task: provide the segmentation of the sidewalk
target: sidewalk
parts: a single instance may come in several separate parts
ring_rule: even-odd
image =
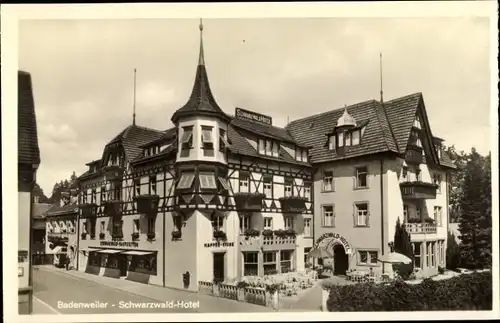
[[[64,275],[70,275],[77,278],[89,281],[125,292],[161,302],[174,300],[197,301],[201,302],[199,312],[209,312],[213,313],[230,312],[275,312],[271,308],[212,296],[191,292],[162,287],[158,286],[139,283],[126,280],[111,278],[89,274],[74,270],[67,271],[63,269],[59,269],[51,266],[38,266],[39,270],[52,271]]]
[[[47,304],[39,299],[35,296],[33,296],[33,303],[32,314],[35,315],[44,315],[46,314],[51,315],[55,315],[62,314],[58,312],[58,311],[51,307]]]

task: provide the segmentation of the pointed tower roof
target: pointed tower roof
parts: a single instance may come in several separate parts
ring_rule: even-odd
[[[199,57],[195,80],[191,94],[186,104],[174,113],[171,119],[175,125],[180,117],[204,115],[218,117],[229,122],[230,118],[224,113],[215,100],[209,85],[208,77],[205,66],[203,42],[203,25],[201,19],[199,27],[200,31],[200,46]]]
[[[345,127],[356,126],[356,121],[354,117],[349,114],[346,107],[342,116],[338,119],[336,127]]]

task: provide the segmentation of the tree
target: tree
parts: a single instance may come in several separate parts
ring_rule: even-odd
[[[406,256],[412,260],[410,264],[402,264],[394,265],[395,271],[404,279],[408,279],[413,272],[414,264],[414,258],[413,249],[411,243],[411,237],[406,228],[405,223],[401,224],[399,217],[396,223],[396,227],[394,237],[394,252],[402,254]]]
[[[459,230],[461,234],[460,254],[462,265],[467,268],[478,268],[491,267],[491,235],[492,231],[491,222],[491,158],[483,158],[473,147],[469,159],[464,170],[464,179],[461,196],[458,204],[461,211],[461,215],[459,225]]]
[[[444,151],[445,150],[455,166],[456,166],[456,170],[452,172],[449,181],[450,190],[449,205],[449,212],[450,222],[454,223],[459,222],[461,211],[459,206],[459,202],[462,196],[462,191],[464,179],[464,170],[466,165],[468,161],[469,155],[462,150],[459,152],[457,152],[455,146],[453,145],[448,147],[444,147]]]
[[[452,232],[448,232],[447,242],[446,255],[446,267],[451,270],[456,270],[458,267],[460,263],[460,252],[458,243],[457,243],[455,235]]]
[[[33,195],[34,197],[38,197],[38,203],[49,203],[49,200],[47,196],[45,196],[45,195],[42,188],[36,183],[34,185],[33,191]]]

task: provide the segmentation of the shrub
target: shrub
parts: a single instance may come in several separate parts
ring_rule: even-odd
[[[436,281],[427,278],[421,284],[411,285],[399,279],[388,284],[375,284],[370,282],[343,286],[329,285],[330,293],[327,302],[328,311],[422,311],[437,310],[441,311],[452,310],[492,310],[492,276],[491,272],[478,273],[466,274],[444,280]]]
[[[444,274],[445,272],[445,268],[441,266],[438,266],[438,270],[439,274]]]
[[[409,264],[393,264],[393,268],[394,272],[398,274],[403,280],[408,280],[410,279],[412,274],[413,274],[413,264],[411,263]]]
[[[448,232],[447,242],[446,257],[446,268],[454,271],[458,268],[460,261],[460,252],[459,247],[456,241],[454,234],[450,232]]]
[[[244,236],[251,237],[256,237],[260,235],[260,234],[259,230],[258,230],[254,228],[250,228],[250,229],[245,230],[244,234],[246,235]]]
[[[262,236],[269,237],[273,236],[273,231],[269,229],[266,229],[262,231]]]

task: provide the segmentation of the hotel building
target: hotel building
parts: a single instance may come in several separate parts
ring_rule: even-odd
[[[106,145],[100,158],[87,164],[89,170],[78,178],[79,194],[77,221],[78,269],[87,273],[197,291],[199,281],[231,281],[246,275],[260,275],[305,270],[307,254],[312,248],[324,246],[332,251],[335,274],[344,274],[348,269],[381,268],[375,259],[386,251],[393,236],[397,218],[406,220],[423,271],[433,273],[443,261],[447,227],[447,173],[453,166],[440,145],[442,140],[432,136],[421,93],[382,103],[374,100],[294,121],[284,128],[273,126],[270,117],[236,108],[234,116],[226,114],[217,103],[211,91],[205,65],[203,43],[201,39],[198,65],[192,91],[185,104],[172,115],[173,128],[156,130],[137,125],[134,121]]]

